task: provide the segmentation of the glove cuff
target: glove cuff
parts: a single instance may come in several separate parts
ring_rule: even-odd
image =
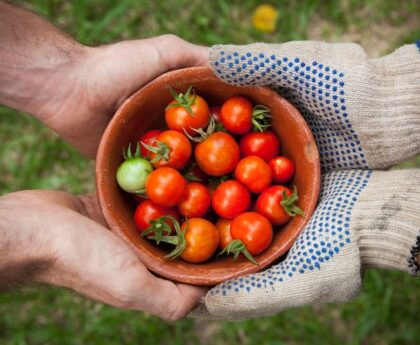
[[[358,235],[362,268],[384,268],[404,271],[416,276],[420,273],[418,256],[420,241],[420,214],[418,206],[420,202],[420,170],[402,170],[385,172],[375,171],[368,185],[361,195],[359,200],[353,211],[351,226]]]

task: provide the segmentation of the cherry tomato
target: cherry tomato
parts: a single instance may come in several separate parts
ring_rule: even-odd
[[[249,209],[251,201],[250,193],[242,184],[234,180],[229,180],[220,184],[216,189],[213,194],[212,203],[213,209],[220,217],[225,218],[231,219],[235,217],[245,211]]]
[[[166,130],[159,134],[156,138],[153,149],[150,147],[150,159],[155,168],[164,167],[171,167],[177,169],[182,169],[188,162],[192,153],[192,147],[190,142],[184,134],[174,130]]]
[[[268,218],[270,222],[274,225],[281,225],[287,223],[291,217],[287,213],[283,206],[281,206],[281,202],[283,199],[283,190],[286,194],[286,196],[292,195],[292,191],[288,188],[284,186],[280,185],[276,185],[268,188],[262,193],[260,195],[257,200],[256,207],[257,212],[263,215]]]
[[[140,157],[130,157],[125,160],[118,168],[116,173],[116,177],[118,185],[125,191],[131,193],[138,193],[144,189],[146,180],[149,175],[152,171],[153,167],[147,159]]]
[[[240,159],[240,153],[238,145],[232,136],[223,132],[215,132],[202,142],[197,145],[195,149],[195,154],[196,162],[203,171],[209,175],[216,176],[221,176],[229,173],[233,171]]]
[[[251,192],[256,193],[260,193],[268,187],[270,186],[272,178],[272,173],[270,168],[268,164],[261,158],[257,156],[248,156],[239,161],[234,173],[235,179],[245,185]]]
[[[232,221],[233,220],[229,219],[220,218],[216,223],[215,225],[219,233],[219,247],[220,249],[224,249],[232,240],[230,229]]]
[[[137,228],[141,233],[150,226],[150,221],[154,220],[158,218],[166,215],[170,215],[179,221],[179,214],[176,209],[163,206],[157,204],[149,200],[143,200],[138,206],[135,211],[134,216],[134,220]],[[167,222],[171,227],[174,231],[174,226],[170,220],[167,220]]]
[[[162,206],[171,207],[179,204],[185,195],[187,188],[187,183],[183,176],[175,169],[168,167],[163,167],[155,170],[147,177],[146,184],[146,193],[150,200]]]
[[[231,232],[232,239],[242,241],[248,251],[252,255],[258,255],[261,253],[271,244],[273,236],[273,231],[272,226],[267,218],[262,215],[255,212],[245,212],[235,218],[232,223],[230,232]]]
[[[277,156],[269,161],[269,165],[271,169],[274,182],[280,184],[288,182],[293,176],[295,171],[294,163],[288,158],[283,156]]]
[[[200,217],[204,216],[207,212],[211,204],[211,199],[209,190],[202,184],[193,182],[188,184],[186,194],[178,206],[179,212],[184,216],[190,218],[196,217]]]
[[[185,235],[186,245],[185,249],[180,256],[185,261],[193,263],[199,263],[208,260],[215,252],[219,243],[219,234],[215,226],[210,222],[202,218],[191,218],[182,224],[181,231],[185,231]]]
[[[210,114],[214,119],[216,122],[220,122],[221,111],[221,107],[217,106],[212,106],[210,109]]]
[[[185,94],[186,95],[180,94],[173,100],[169,104],[165,111],[165,117],[166,123],[169,128],[183,133],[184,129],[189,135],[194,135],[195,133],[191,128],[197,129],[206,127],[210,118],[210,113],[208,104],[200,95],[191,95],[191,86]]]
[[[221,107],[215,106],[210,108],[210,114],[213,118],[215,121],[215,129],[218,131],[226,131],[226,129],[221,122]]]
[[[141,155],[148,158],[148,156],[151,152],[141,143],[144,143],[148,145],[154,146],[155,140],[158,135],[163,131],[159,130],[149,130],[142,135],[139,141],[140,143]]]
[[[239,96],[234,96],[227,99],[223,104],[221,110],[220,116],[220,120],[224,127],[230,132],[234,134],[242,135],[248,133],[252,128],[252,117],[253,107],[251,102],[247,99],[243,97]]]
[[[246,135],[242,137],[239,144],[241,155],[242,157],[254,155],[258,156],[263,159],[267,162],[279,154],[280,150],[280,143],[278,137],[271,131],[264,132],[253,132]]]

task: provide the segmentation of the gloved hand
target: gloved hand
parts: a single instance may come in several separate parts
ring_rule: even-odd
[[[404,46],[388,56],[377,59],[369,59],[357,44],[330,44],[318,42],[293,42],[283,44],[255,44],[247,46],[214,46],[209,56],[215,73],[227,82],[239,85],[265,85],[276,89],[299,108],[312,130],[318,145],[323,173],[320,200],[314,215],[289,252],[286,259],[263,272],[242,277],[222,283],[209,291],[200,306],[193,311],[192,316],[233,320],[275,314],[287,308],[320,303],[346,301],[357,295],[360,289],[362,270],[369,267],[379,267],[400,270],[419,275],[420,215],[420,170],[382,171],[369,169],[385,168],[420,153],[420,44]]]

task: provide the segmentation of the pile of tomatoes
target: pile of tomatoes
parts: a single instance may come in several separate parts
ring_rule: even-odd
[[[180,257],[186,261],[196,263],[205,261],[213,257],[218,248],[225,254],[233,254],[235,259],[241,253],[256,264],[254,257],[268,248],[273,239],[273,228],[287,223],[291,217],[304,214],[295,204],[298,199],[296,188],[291,189],[286,185],[293,177],[295,170],[294,162],[280,154],[280,141],[274,132],[270,131],[270,110],[262,105],[254,106],[246,97],[234,96],[226,99],[221,107],[212,107],[190,87],[185,94],[172,92],[173,99],[165,110],[166,130],[156,129],[147,131],[138,139],[134,155],[130,146],[124,154],[125,161],[118,168],[116,176],[119,186],[127,192],[135,194],[138,204],[134,216],[135,223],[141,234],[157,244],[168,243],[175,248],[166,256],[170,258]]]

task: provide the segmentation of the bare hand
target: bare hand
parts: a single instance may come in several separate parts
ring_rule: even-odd
[[[121,308],[145,311],[169,320],[176,320],[185,316],[205,293],[206,289],[182,284],[178,284],[156,277],[150,273],[127,244],[107,229],[94,196],[77,197],[64,192],[46,191],[23,191],[0,197],[0,234],[3,240],[0,244],[0,251],[2,258],[0,265],[0,281],[3,286],[18,283],[40,282],[69,288],[90,298]]]
[[[52,115],[41,120],[55,130],[65,139],[89,157],[94,159],[100,139],[107,124],[117,109],[126,98],[153,79],[167,71],[187,67],[204,65],[208,64],[208,48],[195,45],[187,42],[173,35],[163,35],[155,38],[131,41],[126,41],[96,48],[84,48],[80,54],[77,63],[65,73],[72,74],[61,80],[65,91],[55,101],[54,111],[48,110]]]

